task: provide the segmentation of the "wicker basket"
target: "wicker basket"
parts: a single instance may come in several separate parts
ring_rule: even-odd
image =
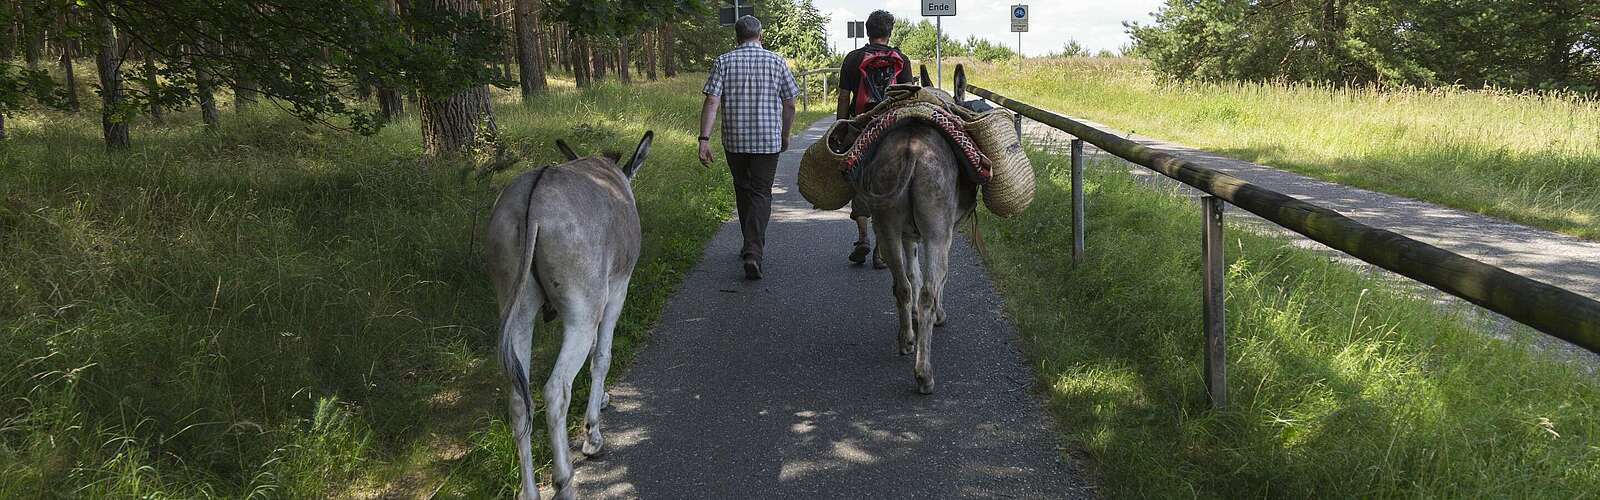
[[[1012,114],[1002,111],[993,111],[982,114],[977,120],[968,123],[966,129],[983,153],[991,161],[992,175],[988,183],[982,187],[984,205],[994,214],[1003,217],[1011,217],[1022,213],[1030,205],[1035,193],[1035,178],[1031,164],[1015,131]]]
[[[850,121],[837,121],[830,128],[825,136],[814,143],[804,152],[799,166],[797,183],[802,196],[816,208],[826,210],[835,210],[841,208],[851,201],[853,190],[841,171],[847,154],[857,132]]]

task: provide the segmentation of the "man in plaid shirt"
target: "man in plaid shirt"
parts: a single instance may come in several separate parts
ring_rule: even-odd
[[[704,166],[715,160],[709,142],[712,125],[719,107],[725,108],[722,123],[722,143],[732,175],[736,196],[736,204],[744,241],[741,253],[746,279],[760,279],[766,229],[771,211],[771,192],[779,153],[788,149],[790,131],[795,113],[794,99],[800,91],[784,59],[760,45],[761,23],[749,15],[739,18],[735,24],[737,47],[715,59],[703,91],[706,96],[702,111],[699,142],[699,158]]]

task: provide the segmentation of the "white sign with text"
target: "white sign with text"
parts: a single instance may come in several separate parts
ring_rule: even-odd
[[[926,17],[933,16],[955,16],[957,12],[956,4],[956,0],[923,0],[921,14]]]

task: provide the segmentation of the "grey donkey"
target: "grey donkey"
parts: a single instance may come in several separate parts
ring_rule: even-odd
[[[962,175],[955,151],[938,129],[924,123],[913,121],[898,127],[884,135],[854,186],[860,199],[866,203],[874,217],[874,227],[880,252],[891,272],[898,316],[898,350],[901,355],[915,353],[914,373],[919,391],[924,394],[933,393],[935,383],[932,365],[932,335],[935,326],[945,324],[942,296],[948,269],[949,254],[958,221],[974,209],[977,186]]]
[[[651,148],[653,132],[646,132],[627,164],[618,164],[619,158],[593,156],[579,159],[564,143],[556,142],[569,162],[524,173],[500,192],[491,214],[487,236],[487,262],[500,307],[501,328],[500,355],[511,386],[509,406],[510,422],[519,458],[522,490],[518,498],[538,499],[531,445],[533,402],[528,385],[534,329],[540,315],[558,315],[563,320],[562,343],[547,383],[543,387],[548,435],[554,455],[554,484],[557,498],[573,498],[573,470],[567,438],[566,421],[574,380],[586,357],[590,360],[591,388],[585,415],[586,438],[581,449],[587,455],[597,455],[603,446],[599,412],[609,403],[604,384],[610,363],[613,335],[640,250],[641,232],[631,181]]]

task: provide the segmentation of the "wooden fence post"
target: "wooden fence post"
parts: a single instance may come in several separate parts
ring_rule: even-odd
[[[1203,244],[1204,287],[1203,292],[1203,318],[1205,338],[1205,376],[1207,389],[1213,409],[1222,409],[1227,405],[1224,282],[1224,265],[1222,236],[1224,201],[1214,196],[1207,195],[1202,198],[1201,208],[1204,221]]]

